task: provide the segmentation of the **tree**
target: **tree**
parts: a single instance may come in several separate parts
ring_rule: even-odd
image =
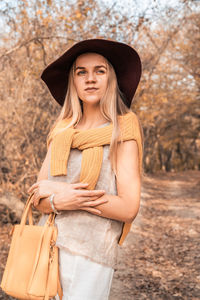
[[[143,126],[145,135],[145,150],[144,165],[147,172],[179,170],[190,168],[199,169],[199,159],[196,155],[199,145],[197,117],[198,117],[197,97],[199,89],[198,65],[196,57],[198,53],[194,46],[199,39],[198,30],[199,26],[198,19],[199,12],[191,1],[185,1],[175,9],[168,8],[159,13],[159,7],[154,5],[151,10],[145,11],[141,14],[137,9],[136,1],[134,8],[135,12],[133,16],[119,10],[115,1],[110,7],[99,5],[98,1],[62,1],[20,0],[16,2],[4,1],[4,5],[0,5],[0,13],[6,25],[0,46],[0,98],[2,112],[0,116],[1,148],[1,177],[2,191],[7,189],[14,191],[16,195],[26,199],[26,190],[34,181],[46,152],[46,137],[52,124],[59,112],[59,108],[55,101],[51,100],[46,88],[39,79],[41,73],[45,66],[62,53],[75,42],[87,38],[99,37],[113,39],[128,43],[136,48],[141,55],[143,66],[143,76],[132,107],[138,114]]]

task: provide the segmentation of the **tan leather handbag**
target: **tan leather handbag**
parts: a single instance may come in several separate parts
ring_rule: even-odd
[[[13,230],[11,243],[9,252],[1,284],[1,287],[4,292],[13,297],[21,299],[44,299],[46,300],[53,297],[58,293],[61,300],[62,298],[62,291],[59,278],[58,249],[55,244],[57,236],[57,229],[54,224],[55,214],[53,213],[49,214],[48,218],[44,226],[35,225],[33,224],[31,200],[32,196],[31,194],[25,206],[22,216],[20,224],[14,225]],[[26,224],[27,219],[29,219],[29,224]]]

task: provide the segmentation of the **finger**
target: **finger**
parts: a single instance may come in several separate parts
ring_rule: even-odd
[[[36,206],[35,203],[35,195],[33,193],[33,196],[31,200],[32,205],[35,207]]]
[[[78,189],[87,187],[88,185],[88,183],[83,183],[79,182],[81,183],[76,183],[72,184],[74,189]]]
[[[103,195],[104,193],[105,195],[105,190],[84,190],[82,191],[81,192],[81,196],[88,197],[93,197],[97,196],[98,197]]]
[[[77,199],[79,199],[80,204],[83,204],[88,202],[90,201],[94,202],[93,201],[99,200],[99,198],[102,198],[102,194],[95,196],[87,196],[87,197],[81,194],[79,194]],[[105,199],[104,200],[105,202]]]
[[[109,202],[108,201],[107,199],[104,199],[100,200],[88,201],[84,203],[84,206],[88,206],[93,207]]]
[[[94,196],[88,197],[90,196],[86,197],[82,196],[84,197],[80,197],[80,198],[82,201],[83,202],[90,201],[94,201],[100,198],[101,197],[103,196],[101,195],[97,195],[99,196]]]
[[[33,200],[33,206],[36,207],[38,205],[39,201],[37,196],[35,196]]]
[[[34,190],[35,189],[38,187],[38,182],[34,184],[28,189],[28,193],[32,193]]]
[[[38,190],[36,188],[34,193],[33,200],[33,205],[36,206],[39,204],[41,196]]]
[[[98,198],[102,198],[102,194],[95,196],[88,196],[86,197],[82,196],[78,198],[80,198],[82,202],[91,201],[95,201],[100,199]]]
[[[38,206],[40,199],[41,198],[36,198],[34,202],[34,206]]]
[[[34,203],[36,195],[36,193],[35,195],[36,190],[33,190],[31,193],[31,202],[33,205],[34,206],[35,206]]]
[[[34,196],[32,196],[31,201],[31,202],[34,206]]]

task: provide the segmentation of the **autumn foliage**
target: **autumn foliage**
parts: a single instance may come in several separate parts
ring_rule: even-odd
[[[1,104],[0,127],[1,142],[0,146],[1,154],[1,182],[2,190],[15,190],[15,194],[26,195],[27,189],[34,181],[46,152],[46,137],[51,126],[59,112],[60,108],[50,96],[46,88],[40,80],[40,75],[45,66],[58,56],[74,43],[83,39],[96,37],[112,39],[127,43],[135,47],[141,56],[143,67],[143,73],[140,85],[132,105],[133,110],[137,112],[143,126],[145,151],[144,160],[144,167],[146,172],[167,171],[180,171],[190,169],[198,170],[200,166],[199,108],[198,103],[199,99],[200,83],[199,71],[200,61],[198,44],[200,39],[200,25],[199,10],[193,1],[178,1],[177,8],[161,8],[154,6],[148,12],[138,13],[136,5],[134,16],[113,4],[109,6],[98,1],[64,1],[20,0],[18,1],[5,1],[0,6],[3,28],[0,46],[0,98]]]

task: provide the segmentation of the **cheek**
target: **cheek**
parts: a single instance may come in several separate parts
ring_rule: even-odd
[[[105,79],[104,77],[101,84],[104,91],[107,89],[108,83],[108,78],[106,77]]]
[[[74,85],[76,89],[77,93],[81,92],[82,88],[83,85],[81,80],[79,79],[75,79],[74,81]]]

